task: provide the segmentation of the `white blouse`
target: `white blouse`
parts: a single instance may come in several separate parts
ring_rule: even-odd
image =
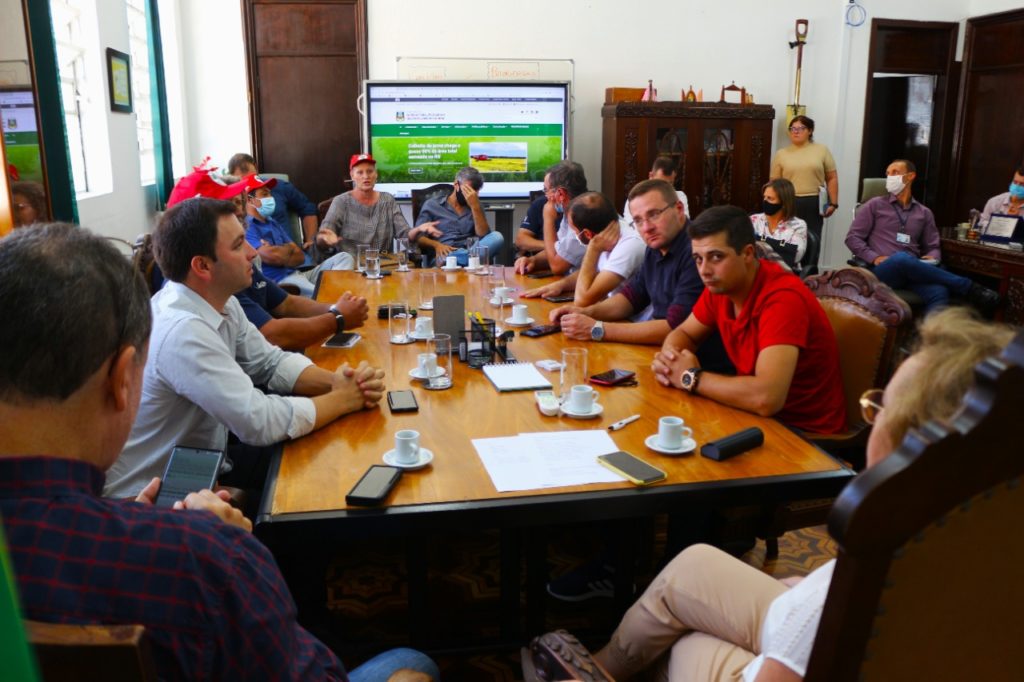
[[[774,233],[769,230],[767,217],[765,213],[751,214],[751,219],[756,235],[760,238],[771,238],[789,244],[797,245],[796,263],[801,261],[806,251],[807,241],[807,225],[805,221],[796,217],[792,217],[784,221],[780,221]]]

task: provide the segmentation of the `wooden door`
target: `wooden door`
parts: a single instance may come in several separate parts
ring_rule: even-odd
[[[1019,93],[1024,92],[1024,9],[968,19],[966,28],[960,108],[958,115],[954,155],[954,181],[951,194],[955,203],[955,222],[966,220],[971,208],[982,209],[988,198],[1006,191],[1015,169],[1024,159],[1024,97]]]
[[[250,113],[254,155],[261,171],[289,174],[291,182],[315,203],[346,191],[347,158],[361,150],[361,123],[356,104],[367,69],[366,0],[320,0],[313,2],[278,0],[243,0],[250,93]]]

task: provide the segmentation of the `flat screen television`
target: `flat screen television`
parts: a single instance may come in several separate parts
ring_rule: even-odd
[[[42,183],[43,179],[40,144],[33,93],[31,86],[0,86],[0,128],[2,128],[8,163],[17,169],[20,180]]]
[[[400,198],[409,198],[413,189],[451,182],[459,168],[473,165],[486,179],[480,198],[488,199],[526,198],[532,190],[542,189],[544,172],[550,166],[567,157],[570,127],[570,90],[568,82],[467,82],[366,81],[364,95],[367,148],[376,160],[379,177],[377,188]]]

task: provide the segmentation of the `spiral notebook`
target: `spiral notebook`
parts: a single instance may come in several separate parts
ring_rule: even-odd
[[[484,366],[482,370],[499,392],[530,390],[551,389],[552,385],[536,368],[533,364],[522,362],[515,363],[489,364]]]

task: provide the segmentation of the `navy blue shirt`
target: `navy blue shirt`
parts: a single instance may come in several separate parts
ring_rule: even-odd
[[[437,239],[440,243],[459,248],[465,247],[469,238],[476,236],[475,222],[472,211],[468,206],[464,207],[464,212],[460,214],[455,211],[448,202],[447,197],[438,199],[433,198],[424,203],[416,222],[417,226],[429,221],[439,221],[437,227],[443,233]]]
[[[276,222],[290,229],[291,225],[289,211],[294,212],[301,218],[309,216],[318,216],[317,207],[291,183],[278,178],[276,185],[271,189],[271,193],[275,200],[275,210],[271,217]]]
[[[542,195],[536,199],[530,204],[522,222],[519,228],[528,230],[538,239],[543,239],[543,209],[547,202],[547,197]]]
[[[271,311],[285,301],[288,294],[275,283],[264,276],[258,269],[254,267],[252,285],[245,289],[235,294],[248,320],[258,329],[274,318]]]

